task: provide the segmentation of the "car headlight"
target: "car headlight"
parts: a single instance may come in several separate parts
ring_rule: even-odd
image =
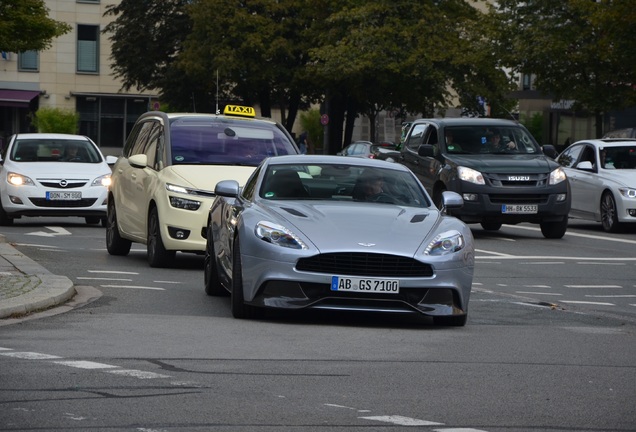
[[[265,221],[261,221],[256,225],[255,234],[261,239],[269,243],[293,249],[308,249],[307,245],[302,240],[288,229],[280,225]]]
[[[7,176],[7,181],[11,184],[15,186],[20,186],[24,185],[35,186],[35,184],[32,179],[31,179],[27,176],[22,175],[17,173],[9,172]]]
[[[485,182],[482,173],[473,169],[461,166],[458,166],[457,169],[459,178],[464,181],[480,185],[485,185]]]
[[[100,186],[109,187],[111,184],[111,176],[110,174],[106,174],[97,178],[92,182],[91,186]]]
[[[194,211],[198,210],[202,204],[201,201],[195,200],[174,196],[170,196],[169,199],[171,206],[177,208]],[[166,188],[169,192],[173,192],[183,194],[194,194],[190,189],[180,186],[167,183]]]
[[[445,255],[457,252],[463,249],[466,244],[464,237],[461,233],[455,230],[453,230],[438,234],[435,238],[426,248],[424,252],[425,255],[434,256],[438,256]]]
[[[550,185],[555,185],[566,180],[566,175],[564,170],[560,167],[554,170],[550,173],[549,182]]]
[[[636,198],[636,189],[634,188],[618,188],[619,191],[624,197],[633,199]]]

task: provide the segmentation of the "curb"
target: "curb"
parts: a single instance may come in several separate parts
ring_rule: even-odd
[[[72,298],[76,293],[73,283],[68,277],[53,274],[33,260],[21,253],[5,241],[3,236],[0,236],[0,255],[26,277],[35,276],[40,280],[40,284],[34,289],[16,297],[0,300],[0,319],[20,316],[62,304]],[[3,281],[0,277],[0,290]]]

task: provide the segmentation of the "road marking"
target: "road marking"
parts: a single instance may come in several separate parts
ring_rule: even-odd
[[[61,361],[55,361],[52,363],[83,369],[103,369],[118,368],[118,366],[88,361],[63,360]]]
[[[120,369],[115,369],[113,370],[106,370],[105,372],[117,375],[127,376],[143,379],[170,378],[171,376],[159,374],[157,373],[138,370]]]
[[[560,303],[577,304],[585,304],[594,305],[611,306],[615,306],[615,304],[611,303],[601,302],[581,301],[561,300]]]
[[[36,360],[58,359],[63,357],[51,355],[32,352],[17,352],[13,351],[11,352],[4,352],[0,353],[0,355],[21,359]]]
[[[56,227],[46,226],[45,228],[49,229],[49,230],[53,231],[53,233],[42,231],[34,232],[30,233],[26,233],[26,235],[32,235],[46,237],[53,237],[63,235],[71,235],[71,233],[67,230],[61,227]]]
[[[182,282],[176,281],[165,281],[157,280],[152,282],[156,283],[173,284],[182,284]]]
[[[632,298],[636,297],[636,295],[585,295],[585,297],[592,298]]]
[[[563,294],[557,293],[549,293],[541,292],[523,291],[516,291],[516,293],[521,294],[526,294],[541,295],[556,296],[560,296]]]
[[[622,288],[622,286],[616,285],[564,285],[565,287],[570,288],[581,288],[586,289],[590,288],[593,289],[618,288]]]
[[[100,285],[101,287],[106,288],[119,288],[134,289],[155,290],[165,290],[164,288],[154,287],[141,286],[127,285]]]
[[[434,429],[433,432],[487,432],[487,431],[471,428],[444,428],[440,429]]]
[[[388,416],[380,416],[358,417],[361,419],[378,421],[390,423],[403,426],[426,426],[443,425],[443,423],[435,422],[424,420],[417,419],[396,415],[392,415]]]
[[[90,277],[78,277],[75,279],[82,280],[96,280],[115,281],[122,281],[131,282],[132,280],[133,279],[119,278],[110,278]]]
[[[567,231],[565,235],[568,236],[585,238],[592,239],[618,242],[632,244],[636,244],[636,241],[622,238],[609,238],[604,236],[600,236],[587,234],[576,233]],[[540,228],[529,227],[516,225],[505,225],[506,227],[526,230],[533,231],[540,231]]]
[[[139,273],[137,272],[116,271],[104,270],[87,270],[88,273],[98,273],[113,274],[132,275],[139,275]]]
[[[33,247],[44,248],[57,249],[58,247],[59,246],[47,245],[34,244],[22,243],[16,243],[16,246]]]
[[[604,257],[601,258],[597,257],[574,257],[552,256],[547,256],[543,255],[539,256],[505,255],[507,256],[476,256],[475,259],[484,260],[509,260],[516,259],[514,260],[523,259],[529,260],[532,259],[543,259],[541,260],[550,259],[552,263],[554,259],[555,260],[576,260],[581,261],[581,264],[587,264],[591,261],[602,261],[606,262],[619,261],[628,261],[632,262],[636,261],[636,258],[632,257],[620,257],[622,258]]]

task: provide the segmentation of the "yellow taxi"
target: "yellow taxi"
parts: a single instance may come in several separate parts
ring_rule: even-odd
[[[206,247],[205,230],[209,209],[215,197],[214,189],[218,181],[234,178],[242,186],[263,159],[272,156],[298,154],[299,150],[290,134],[278,123],[269,119],[257,118],[252,107],[228,105],[221,114],[169,113],[154,111],[143,114],[137,121],[126,142],[122,154],[114,165],[108,196],[106,238],[107,250],[112,255],[128,255],[133,242],[145,244],[147,248],[147,258],[151,267],[167,267],[178,251],[202,254]]]

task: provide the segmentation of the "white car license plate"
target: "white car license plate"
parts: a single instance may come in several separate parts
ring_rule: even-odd
[[[358,292],[362,292],[394,294],[399,293],[399,280],[394,280],[371,278],[350,278],[346,277],[332,276],[331,291]]]
[[[46,191],[46,200],[82,200],[82,192],[64,192],[50,191]]]
[[[502,213],[509,214],[536,214],[538,211],[538,205],[502,205]]]

